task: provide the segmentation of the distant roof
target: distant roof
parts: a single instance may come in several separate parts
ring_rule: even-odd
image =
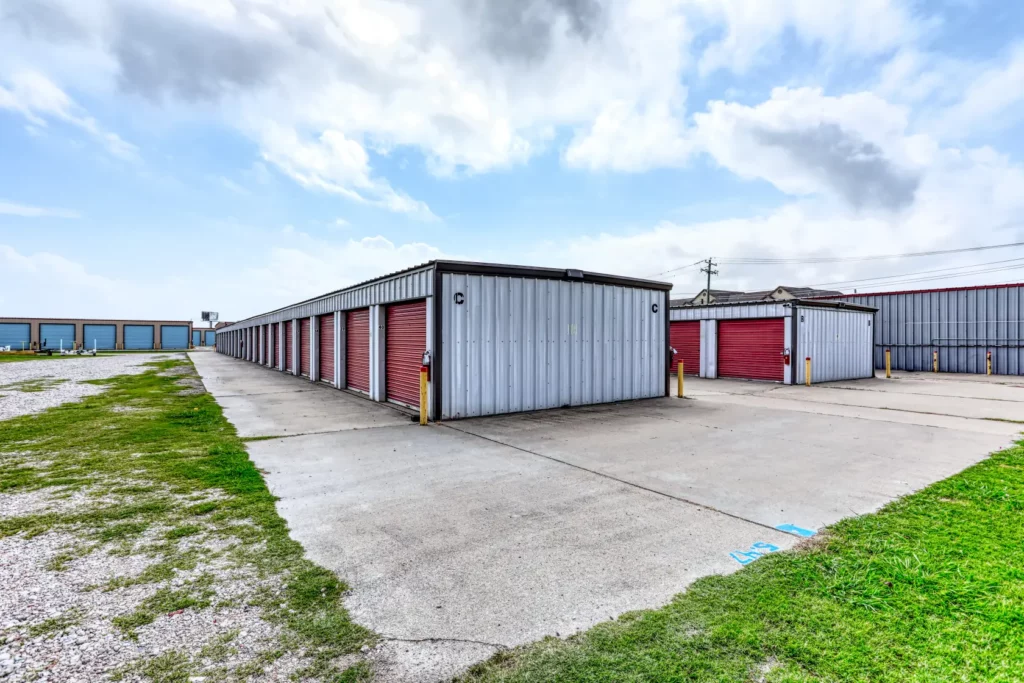
[[[810,287],[805,287],[781,286],[776,289],[783,289],[796,298],[802,298],[832,296],[843,296],[843,292],[836,290],[832,290],[818,289]]]
[[[790,298],[799,299],[844,296],[841,292],[833,290],[824,290],[807,287],[785,286],[778,286],[770,290],[761,290],[748,292],[729,290],[710,290],[713,304],[744,303],[763,301],[771,301],[787,297],[775,297],[777,292],[784,291]],[[698,299],[704,295],[703,289],[698,295],[687,299],[683,298],[672,300],[669,304],[673,307],[696,306],[706,305]]]

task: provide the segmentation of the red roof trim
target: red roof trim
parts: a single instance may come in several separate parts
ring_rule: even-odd
[[[837,296],[825,296],[805,297],[811,299],[834,299],[856,297],[876,296],[910,294],[936,293],[940,292],[961,291],[981,290],[1018,287],[1024,287],[1024,282],[1006,283],[1002,284],[961,287],[937,288],[932,289],[912,290],[903,290],[859,293],[853,294],[845,294]]]

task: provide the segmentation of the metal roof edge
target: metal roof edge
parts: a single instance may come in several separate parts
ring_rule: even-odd
[[[223,330],[228,331],[244,328],[253,320],[354,290],[396,277],[423,270],[436,269],[443,272],[549,279],[556,279],[577,282],[585,282],[670,291],[672,287],[671,283],[582,271],[583,278],[570,277],[568,273],[570,269],[561,269],[452,260],[432,260],[428,262],[390,273],[269,311],[256,314],[238,321]]]
[[[573,282],[588,282],[598,284],[607,284],[630,287],[671,291],[672,283],[572,269],[566,269],[450,260],[438,260],[433,262],[439,271],[455,273],[565,280]],[[582,274],[582,278],[568,275],[573,270]]]
[[[824,300],[820,301],[808,299],[789,299],[787,300],[764,300],[704,304],[698,305],[674,306],[671,310],[687,310],[736,307],[745,306],[775,305],[815,308],[831,308],[865,312],[877,312],[877,308],[869,306]]]
[[[432,269],[437,262],[433,260],[428,262],[389,273],[320,295],[293,303],[268,311],[256,314],[240,320],[225,328],[225,331],[232,331],[231,329],[249,322],[257,318],[277,313],[318,301],[350,291],[358,289],[381,281],[419,271]]]

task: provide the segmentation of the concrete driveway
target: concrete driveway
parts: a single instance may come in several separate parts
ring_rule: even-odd
[[[335,571],[353,586],[345,602],[356,619],[385,637],[375,654],[383,680],[438,681],[499,650],[550,635],[564,636],[630,610],[662,605],[701,575],[734,571],[763,553],[792,547],[804,534],[848,516],[871,512],[891,500],[957,472],[1011,442],[1024,425],[1003,420],[1024,420],[1024,392],[1017,381],[918,376],[808,387],[687,379],[688,400],[667,399],[460,421],[425,427],[411,424],[408,413],[217,354],[196,354],[192,357],[206,385],[243,435],[288,437],[249,443],[250,453],[280,500],[278,508],[313,560]]]

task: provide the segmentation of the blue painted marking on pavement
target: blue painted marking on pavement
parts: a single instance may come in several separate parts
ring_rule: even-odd
[[[742,565],[747,565],[767,554],[778,551],[779,547],[769,543],[761,542],[753,543],[749,551],[735,551],[730,553],[730,557]]]
[[[777,530],[807,538],[812,537],[816,535],[816,531],[806,529],[790,524],[783,524],[775,527]]]

